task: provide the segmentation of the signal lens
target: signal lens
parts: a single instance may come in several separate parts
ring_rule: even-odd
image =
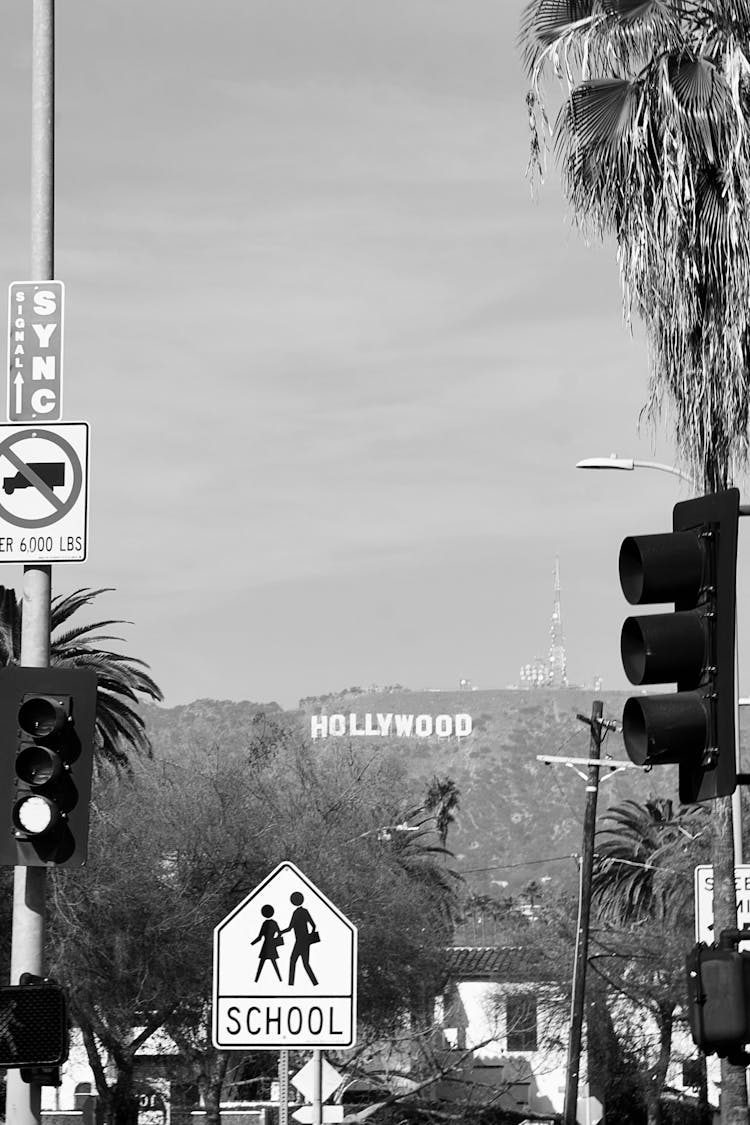
[[[60,729],[64,725],[66,716],[63,708],[53,700],[42,696],[32,696],[22,703],[18,713],[18,719],[19,725],[23,731],[36,738],[43,738]]]
[[[64,772],[59,756],[48,748],[38,745],[29,745],[19,752],[16,761],[16,773],[22,780],[35,787],[41,787],[61,776]]]
[[[19,828],[31,835],[40,835],[49,830],[58,818],[58,814],[50,801],[41,796],[35,795],[23,799],[17,804],[14,810],[14,818]]]

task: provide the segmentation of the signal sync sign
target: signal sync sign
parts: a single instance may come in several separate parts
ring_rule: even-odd
[[[7,406],[8,420],[12,422],[56,421],[62,418],[63,303],[64,299],[64,286],[62,281],[12,282],[9,288],[9,325]]]

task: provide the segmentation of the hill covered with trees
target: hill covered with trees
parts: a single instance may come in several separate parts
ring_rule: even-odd
[[[573,887],[577,871],[572,856],[580,852],[585,793],[584,766],[539,762],[538,755],[586,759],[589,755],[590,727],[576,716],[590,715],[594,692],[581,689],[545,690],[412,691],[399,687],[374,692],[356,689],[303,700],[297,711],[283,711],[277,704],[204,700],[171,709],[147,706],[143,712],[156,749],[191,744],[220,755],[222,745],[250,745],[265,721],[283,724],[315,745],[351,743],[373,755],[396,753],[411,776],[427,785],[434,776],[452,779],[461,795],[448,838],[454,867],[465,876],[468,890],[501,898],[518,894],[531,883]],[[632,768],[614,772],[605,765],[628,762],[620,732],[611,731],[603,742],[599,814],[629,798],[642,802],[653,796],[669,797],[678,805],[677,767],[667,767],[648,772]],[[365,729],[368,714],[371,727],[387,727],[387,716],[431,716],[433,733],[428,735],[396,735],[394,717],[387,735],[354,733]],[[472,732],[461,737],[436,735],[437,716],[470,715]],[[619,721],[627,693],[598,693],[604,704],[604,718]],[[346,733],[312,737],[323,725],[314,719],[342,715]]]

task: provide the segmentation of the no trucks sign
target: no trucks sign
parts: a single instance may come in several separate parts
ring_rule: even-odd
[[[357,929],[299,869],[289,862],[282,863],[214,929],[213,1044],[219,1049],[232,1049],[343,1048],[353,1046],[356,1039],[356,1011]]]

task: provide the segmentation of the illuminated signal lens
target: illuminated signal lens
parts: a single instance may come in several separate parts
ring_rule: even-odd
[[[32,836],[40,836],[54,828],[60,820],[60,812],[51,801],[40,795],[32,795],[20,799],[16,804],[13,811],[13,819],[18,829]]]

